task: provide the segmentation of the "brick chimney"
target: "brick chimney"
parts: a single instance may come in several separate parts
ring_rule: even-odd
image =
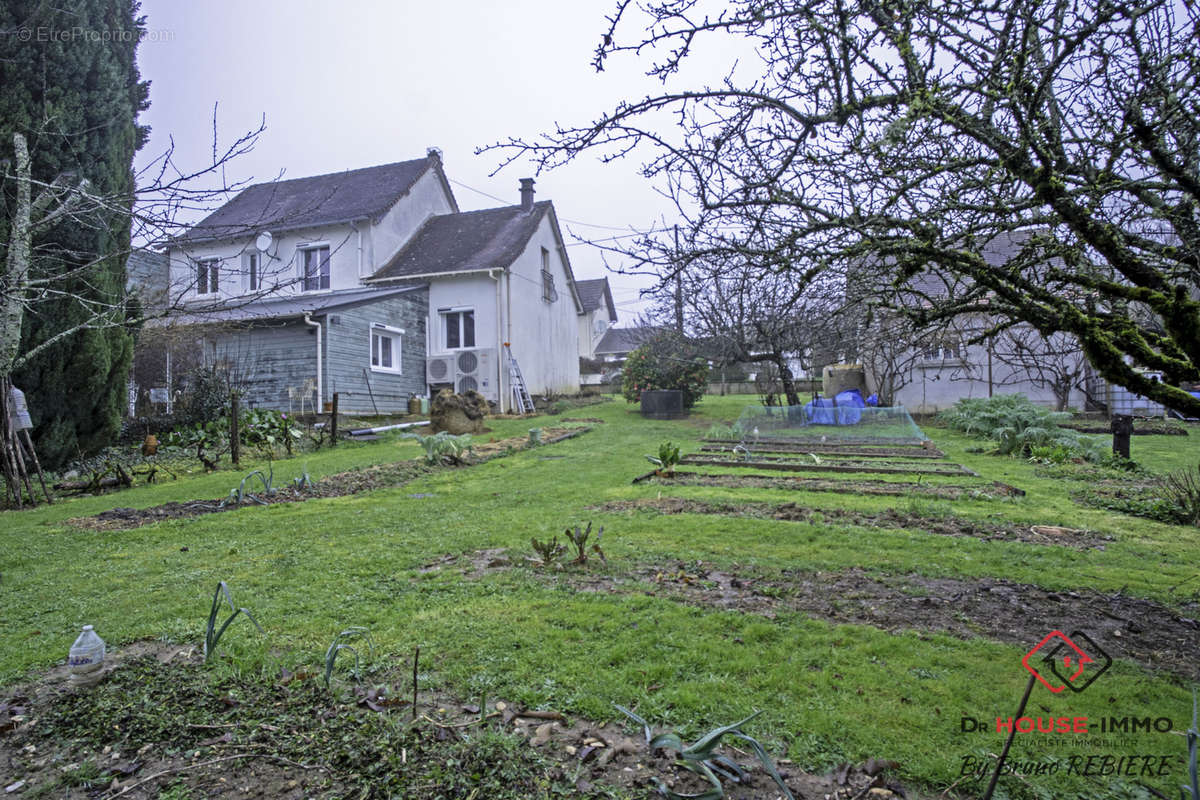
[[[531,211],[533,207],[534,187],[534,179],[530,178],[522,178],[520,181],[520,187],[521,207],[523,211],[527,213]]]

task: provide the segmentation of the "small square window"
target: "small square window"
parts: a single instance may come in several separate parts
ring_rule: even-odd
[[[370,361],[372,371],[383,372],[401,373],[401,350],[403,330],[376,323],[371,327],[370,346]]]

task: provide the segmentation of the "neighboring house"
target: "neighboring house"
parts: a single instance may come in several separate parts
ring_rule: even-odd
[[[983,313],[959,318],[944,329],[923,331],[903,337],[889,331],[865,330],[865,336],[879,340],[859,342],[858,352],[867,370],[868,389],[878,392],[885,379],[878,373],[882,370],[890,373],[886,379],[894,388],[892,402],[917,413],[933,413],[951,406],[960,399],[1022,393],[1038,404],[1066,407],[1074,391],[1082,387],[1086,362],[1074,341],[1065,335],[1043,337],[1027,325],[1020,325],[983,342],[971,343],[991,327],[994,319]],[[941,275],[928,271],[914,277],[902,295],[904,302],[928,305],[949,294],[952,288]],[[981,253],[987,262],[1001,267],[1016,255],[1028,233],[1019,231],[996,237],[982,248]]]
[[[579,320],[579,357],[587,359],[598,358],[597,347],[618,319],[610,285],[607,278],[591,280],[582,280],[577,282],[583,313]]]
[[[658,329],[653,327],[615,328],[608,329],[593,349],[594,357],[601,359],[606,362],[618,362],[623,363],[630,353],[648,340]]]
[[[552,203],[533,203],[533,180],[522,179],[520,205],[461,213],[448,183],[438,150],[430,150],[426,158],[331,174],[250,186],[169,246],[172,300],[183,309],[166,324],[200,332],[207,362],[224,368],[242,389],[249,405],[274,408],[327,407],[336,391],[340,409],[361,413],[401,411],[410,397],[446,384],[462,391],[474,387],[505,411],[511,407],[511,382],[503,343],[511,343],[531,394],[578,391],[578,319],[583,311]]]

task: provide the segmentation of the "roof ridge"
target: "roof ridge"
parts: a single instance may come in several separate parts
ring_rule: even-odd
[[[430,160],[426,157],[407,159],[364,167],[331,171],[324,173],[264,181],[248,185],[241,190],[244,191],[262,186],[272,185],[276,186],[289,183],[354,174],[406,164],[413,164]]]

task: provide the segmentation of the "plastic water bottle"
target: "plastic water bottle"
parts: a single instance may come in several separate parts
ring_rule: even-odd
[[[70,649],[68,664],[70,673],[69,684],[73,686],[90,686],[96,684],[102,676],[105,651],[105,643],[94,631],[92,625],[85,625],[81,633]]]

